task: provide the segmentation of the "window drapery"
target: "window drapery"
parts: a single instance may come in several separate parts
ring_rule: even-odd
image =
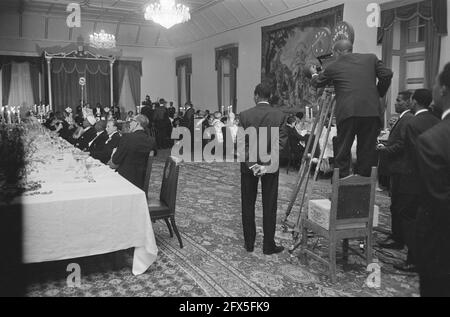
[[[30,64],[26,62],[24,63],[20,63],[12,62],[11,69],[11,81],[10,85],[9,94],[8,104],[12,106],[20,106],[21,112],[24,113],[29,110],[31,110],[34,103],[33,89],[32,86],[30,68]]]
[[[123,90],[124,81],[125,77],[126,70],[128,74],[128,79],[131,91],[133,101],[134,105],[132,111],[135,112],[138,105],[140,105],[141,89],[142,65],[142,61],[127,61],[117,60],[114,65],[114,78],[115,78],[113,91],[114,97],[115,102],[120,102],[122,97],[121,94]]]
[[[42,62],[42,58],[38,57],[14,56],[4,55],[0,55],[0,69],[2,69],[2,104],[6,106],[9,102],[9,98],[11,81],[11,77],[12,63],[28,63],[31,82],[31,86],[33,97],[32,104],[39,102],[39,78],[41,70]]]
[[[383,60],[388,67],[392,64],[391,55],[392,57],[393,35],[393,30],[395,22],[400,21],[408,21],[414,18],[419,17],[426,21],[425,32],[425,45],[427,52],[425,60],[425,87],[431,89],[435,78],[439,70],[441,43],[441,37],[448,34],[447,17],[447,0],[427,0],[424,1],[382,11],[381,18],[381,26],[378,30],[378,44],[383,44]]]

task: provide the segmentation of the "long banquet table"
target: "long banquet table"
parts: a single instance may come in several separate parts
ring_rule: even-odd
[[[21,204],[23,219],[23,263],[34,263],[70,259],[108,253],[134,247],[134,254],[132,271],[135,276],[144,273],[156,259],[158,252],[144,192],[98,161],[84,155],[68,143],[45,131],[41,131],[44,135],[37,138],[31,164],[28,169],[27,183],[39,183],[40,189],[26,192],[13,203]]]

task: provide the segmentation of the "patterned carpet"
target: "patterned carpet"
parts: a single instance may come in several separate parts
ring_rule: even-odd
[[[308,267],[301,265],[295,252],[292,256],[287,252],[270,256],[262,255],[262,215],[260,194],[257,203],[257,221],[258,235],[254,254],[247,253],[243,246],[240,200],[240,177],[238,164],[222,163],[209,164],[191,163],[182,165],[179,180],[176,219],[185,247],[181,250],[176,238],[170,238],[165,222],[153,224],[159,250],[158,259],[145,274],[135,277],[131,274],[131,251],[123,251],[115,254],[92,257],[80,260],[82,271],[82,288],[70,288],[66,286],[66,265],[71,261],[28,265],[26,270],[29,277],[28,296],[157,296],[192,297],[196,296],[221,297],[300,297],[337,296],[341,297],[368,296],[418,296],[418,277],[414,275],[403,275],[393,269],[391,264],[400,262],[406,258],[405,252],[387,252],[376,249],[375,255],[382,265],[381,288],[373,289],[366,286],[367,273],[365,263],[356,256],[350,256],[349,263],[344,266],[338,253],[338,283],[331,284],[326,267],[311,259]],[[289,248],[292,241],[290,234],[283,233],[280,227],[293,185],[296,180],[296,173],[292,172],[288,175],[283,171],[280,178],[278,223],[276,241]],[[164,160],[158,157],[153,167],[150,197],[158,198]],[[382,227],[389,228],[388,206],[391,200],[383,193],[377,193],[376,203],[380,206]],[[331,189],[329,180],[322,180],[315,187],[313,198],[328,197]],[[326,253],[326,244],[320,239],[317,245],[318,252]],[[294,222],[299,208],[295,208],[289,220]],[[376,232],[376,240],[383,240],[386,235]]]

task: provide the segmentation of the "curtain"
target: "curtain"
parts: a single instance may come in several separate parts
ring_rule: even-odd
[[[91,106],[95,106],[98,102],[103,106],[111,107],[110,86],[110,78],[109,74],[104,75],[103,73],[92,74],[88,72],[86,74],[86,87],[85,85],[86,91],[87,101]]]
[[[8,104],[15,106],[20,106],[23,113],[31,109],[32,105],[35,103],[34,100],[30,71],[30,65],[28,62],[22,63],[17,63],[13,62],[11,66],[11,79]]]
[[[433,21],[434,26],[437,33],[442,36],[448,34],[447,17],[447,0],[426,0],[421,2],[395,8],[388,10],[383,10],[381,14],[381,25],[378,29],[378,36],[377,38],[378,44],[381,44],[386,31],[393,28],[394,23],[397,21],[407,21],[417,16],[422,18],[427,21]]]
[[[180,75],[179,79],[180,85],[178,88],[179,89],[180,105],[183,106],[184,106],[187,101],[188,101],[186,91],[187,93],[186,85],[187,87],[186,78],[186,68],[187,67],[183,66],[179,69]]]
[[[134,67],[127,67],[127,71],[129,79],[129,82],[133,99],[134,103],[135,108],[136,107],[140,104],[141,86],[141,74],[143,74],[139,72],[139,70]]]
[[[440,57],[441,47],[441,36],[438,34],[434,24],[432,21],[428,21],[426,25],[425,36],[425,46],[427,51],[425,61],[425,87],[432,90],[436,76],[439,72]]]
[[[3,98],[3,90],[2,85],[3,87],[2,81],[3,83],[2,78],[2,70],[0,66],[0,100],[4,99]]]
[[[75,113],[76,107],[80,104],[81,96],[81,87],[79,84],[79,77],[86,77],[86,84],[84,87],[85,91],[86,101],[94,106],[98,101],[103,105],[110,105],[110,68],[109,61],[103,60],[66,59],[56,58],[51,60],[52,84],[52,89],[53,103],[56,111],[62,111],[68,106],[72,108]]]
[[[116,61],[114,65],[114,80],[113,89],[114,101],[117,102],[122,99],[121,92],[122,94],[125,77],[125,73],[127,70],[129,79],[131,90],[133,98],[133,102],[136,106],[140,105],[141,86],[142,68],[142,61]]]
[[[11,64],[4,64],[2,67],[2,105],[4,106],[8,104],[10,87],[11,81]]]
[[[64,111],[65,107],[66,108],[70,106],[75,114],[76,108],[80,103],[81,97],[81,87],[79,84],[79,78],[83,75],[76,72],[69,73],[61,71],[61,72],[52,74],[51,78],[53,105],[55,111]]]
[[[119,105],[121,112],[122,115],[126,116],[126,114],[130,111],[136,112],[136,107],[134,104],[134,100],[130,85],[129,74],[127,69],[125,69],[123,76],[123,80],[122,82],[120,94]]]

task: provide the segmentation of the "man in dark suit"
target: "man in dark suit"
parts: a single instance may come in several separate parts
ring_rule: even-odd
[[[165,149],[169,147],[169,136],[170,138],[169,132],[171,125],[167,108],[166,107],[167,102],[162,97],[159,101],[159,107],[156,107],[154,114],[154,122],[156,130],[156,140],[158,148]]]
[[[117,121],[108,121],[106,128],[107,135],[107,139],[105,140],[103,145],[99,146],[91,152],[91,156],[96,159],[100,160],[102,163],[107,164],[110,159],[114,149],[118,147],[121,137],[121,136],[118,130],[118,126]]]
[[[75,141],[75,146],[82,150],[84,150],[88,149],[88,145],[96,136],[97,131],[96,130],[94,126],[95,126],[96,120],[93,115],[89,115],[84,119],[83,123],[83,127],[84,129],[82,135],[76,140]]]
[[[93,114],[95,118],[101,119],[104,115],[104,111],[102,105],[99,103],[97,103],[95,108],[91,109],[93,110]]]
[[[244,163],[241,163],[241,185],[242,215],[245,246],[248,252],[253,252],[256,236],[255,213],[255,205],[259,180],[262,182],[263,222],[264,239],[263,244],[263,253],[267,255],[279,253],[285,249],[281,246],[277,246],[274,239],[276,228],[276,223],[278,192],[279,171],[278,167],[279,159],[279,153],[282,153],[287,142],[286,119],[286,115],[277,109],[272,107],[268,101],[271,96],[271,88],[269,84],[264,83],[257,86],[254,93],[256,107],[240,113],[240,123],[243,129],[256,129],[256,134],[259,138],[261,128],[267,128],[267,140],[264,140],[267,146],[263,153],[268,153],[277,162],[264,162],[260,155],[261,151],[260,147],[262,140],[248,140],[242,132],[238,133],[238,144],[245,144],[245,158]],[[273,145],[271,135],[271,128],[279,128],[279,139]]]
[[[190,131],[191,139],[191,150],[193,154],[194,152],[194,146],[195,142],[194,138],[195,124],[195,111],[192,104],[190,102],[186,102],[185,105],[185,112],[182,121],[182,126],[186,128]]]
[[[409,193],[408,179],[411,172],[411,162],[405,147],[406,139],[406,124],[414,117],[410,110],[410,103],[411,93],[407,91],[399,93],[395,106],[395,111],[399,114],[399,118],[391,130],[386,147],[382,144],[378,144],[378,150],[385,155],[388,163],[388,168],[391,184],[390,188],[391,190],[391,236],[380,244],[381,247],[395,249],[404,249],[404,241],[401,228],[401,220],[400,216],[403,210],[414,207],[415,197]]]
[[[145,103],[144,107],[141,110],[141,114],[146,116],[149,121],[150,128],[152,125],[153,127],[154,113],[153,104],[151,103]]]
[[[449,140],[450,136],[450,62],[438,77],[433,90],[433,98],[436,106],[443,112],[442,121],[421,135],[417,141],[418,163],[422,183],[423,203],[418,214],[416,239],[418,246],[418,258],[421,295],[425,297],[450,297],[450,144]]]
[[[102,150],[103,147],[105,143],[108,138],[108,133],[106,132],[107,122],[104,120],[100,120],[95,124],[95,128],[97,132],[96,135],[92,141],[88,143],[88,151],[91,152],[98,150]]]
[[[353,47],[351,42],[347,40],[340,40],[333,47],[334,55],[338,57],[335,62],[331,63],[322,73],[318,74],[316,66],[312,66],[310,70],[313,76],[312,85],[316,87],[323,87],[333,83],[336,93],[337,151],[335,158],[335,166],[340,169],[340,176],[345,177],[349,175],[351,162],[351,148],[356,135],[358,140],[357,149],[357,164],[355,173],[366,177],[370,176],[372,167],[377,165],[376,145],[383,118],[384,110],[379,99],[385,96],[389,88],[393,74],[391,70],[385,67],[381,61],[373,54],[359,54],[353,53]]]
[[[408,257],[406,263],[394,267],[400,270],[409,272],[416,271],[416,262],[415,258],[416,250],[416,244],[414,239],[417,214],[419,205],[423,203],[420,199],[421,192],[421,182],[417,160],[417,141],[420,135],[436,125],[440,121],[429,111],[429,107],[432,101],[432,94],[429,90],[423,89],[417,89],[412,97],[411,104],[411,109],[414,113],[414,117],[405,125],[405,142],[406,158],[410,165],[409,172],[405,177],[403,190],[409,194],[408,202],[409,200],[408,208],[403,208],[400,212],[400,219],[404,241],[408,247]]]
[[[155,140],[146,134],[145,130],[148,125],[148,120],[146,116],[138,115],[130,121],[130,131],[131,133],[123,135],[116,152],[113,154],[110,165],[112,168],[117,170],[119,174],[136,186],[143,189],[144,185],[145,177],[149,154],[152,150],[156,150],[156,144]]]

